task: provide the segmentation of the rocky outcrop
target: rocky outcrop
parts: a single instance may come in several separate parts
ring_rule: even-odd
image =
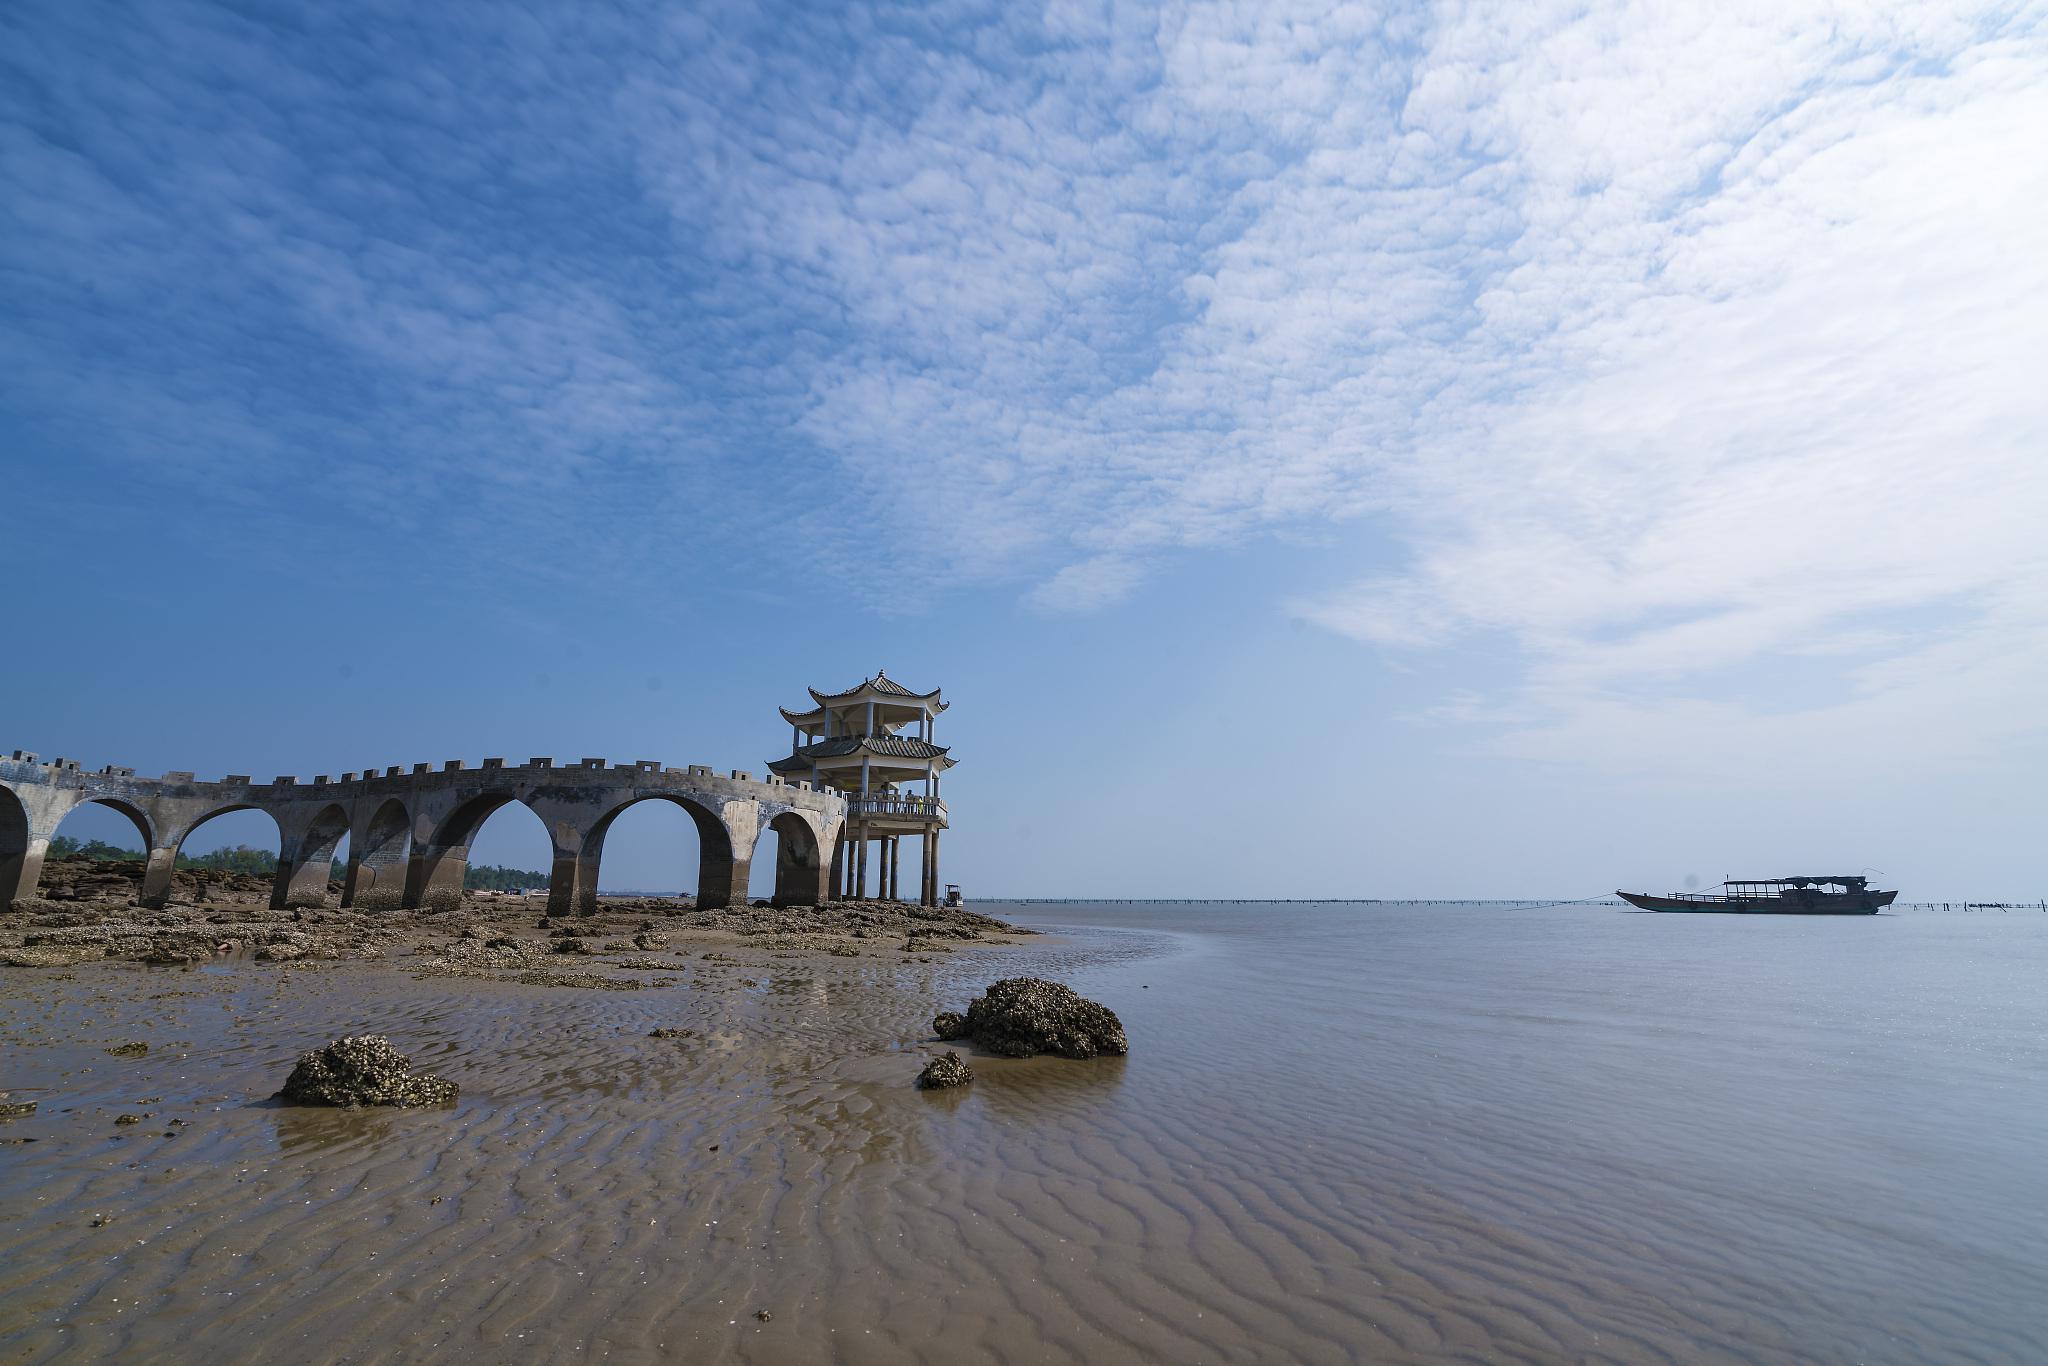
[[[973,1081],[973,1072],[954,1050],[948,1050],[941,1056],[933,1059],[923,1068],[916,1081],[916,1085],[923,1089],[940,1089],[961,1086]]]
[[[450,1104],[458,1097],[458,1084],[439,1077],[410,1074],[410,1060],[382,1036],[348,1036],[328,1046],[302,1054],[277,1098],[300,1104],[348,1107],[367,1106],[426,1107]]]
[[[1128,1039],[1118,1017],[1104,1005],[1086,1000],[1065,985],[1037,978],[1012,978],[993,983],[979,999],[970,1002],[964,1017],[945,1012],[934,1019],[934,1029],[943,1038],[970,1038],[980,1047],[1005,1056],[1027,1057],[1044,1052],[1081,1060],[1103,1054],[1122,1055],[1128,1053]]]

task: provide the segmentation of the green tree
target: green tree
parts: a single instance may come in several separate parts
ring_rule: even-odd
[[[466,869],[464,883],[466,889],[499,891],[523,892],[546,888],[550,879],[543,873],[491,865],[472,865]]]
[[[83,859],[97,861],[141,860],[144,856],[141,851],[122,848],[97,839],[83,842],[71,837],[57,836],[50,841],[46,855],[47,859]]]

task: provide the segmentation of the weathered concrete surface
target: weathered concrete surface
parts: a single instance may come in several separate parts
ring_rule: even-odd
[[[674,770],[649,761],[610,765],[598,758],[561,768],[542,758],[512,768],[493,758],[472,769],[458,761],[299,782],[289,776],[258,784],[241,775],[205,783],[182,771],[147,779],[115,766],[87,773],[77,763],[18,752],[0,760],[0,908],[35,891],[49,844],[64,817],[81,804],[96,802],[117,809],[134,824],[149,858],[140,900],[146,907],[165,904],[179,848],[193,829],[214,816],[245,808],[265,811],[277,821],[281,844],[272,907],[324,905],[331,859],[344,834],[350,840],[343,906],[451,909],[459,901],[471,842],[487,816],[509,802],[522,802],[540,817],[553,845],[548,907],[551,914],[594,910],[604,838],[617,814],[643,800],[669,801],[683,807],[698,828],[700,850],[698,905],[713,908],[745,903],[752,858],[767,832],[777,835],[775,901],[789,906],[830,900],[829,870],[845,824],[846,804],[838,795],[772,777],[763,783],[737,771],[723,778],[702,766]]]

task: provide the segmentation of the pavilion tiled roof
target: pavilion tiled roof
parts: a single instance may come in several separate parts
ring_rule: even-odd
[[[934,701],[938,699],[941,689],[934,689],[927,693],[918,693],[886,677],[886,672],[878,670],[877,674],[846,690],[832,693],[824,693],[814,688],[809,689],[811,694],[821,705],[858,695],[865,690],[921,701]],[[945,709],[942,702],[940,709]]]
[[[768,762],[769,769],[778,772],[807,771],[816,760],[844,757],[862,752],[879,757],[919,760],[946,760],[949,749],[912,736],[844,736],[816,743],[789,757]]]

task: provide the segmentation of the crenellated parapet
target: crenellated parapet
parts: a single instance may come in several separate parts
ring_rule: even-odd
[[[459,759],[312,776],[279,775],[261,784],[244,774],[203,781],[183,770],[145,778],[117,765],[89,771],[76,761],[19,751],[0,761],[0,908],[35,891],[50,840],[66,815],[87,802],[109,806],[133,821],[149,854],[141,901],[158,907],[168,900],[177,854],[191,831],[215,816],[236,810],[261,809],[276,819],[281,837],[272,905],[324,905],[331,861],[344,835],[350,843],[343,906],[447,908],[459,901],[471,842],[489,814],[514,801],[530,807],[548,830],[553,852],[548,905],[551,914],[593,910],[605,835],[620,812],[644,800],[667,801],[682,807],[699,830],[699,906],[744,904],[754,854],[766,833],[776,833],[776,900],[783,904],[815,904],[828,898],[828,871],[846,819],[846,800],[809,783],[693,765],[679,770],[648,759],[616,764],[597,757],[560,765],[544,756],[513,765],[492,757],[473,767]]]

